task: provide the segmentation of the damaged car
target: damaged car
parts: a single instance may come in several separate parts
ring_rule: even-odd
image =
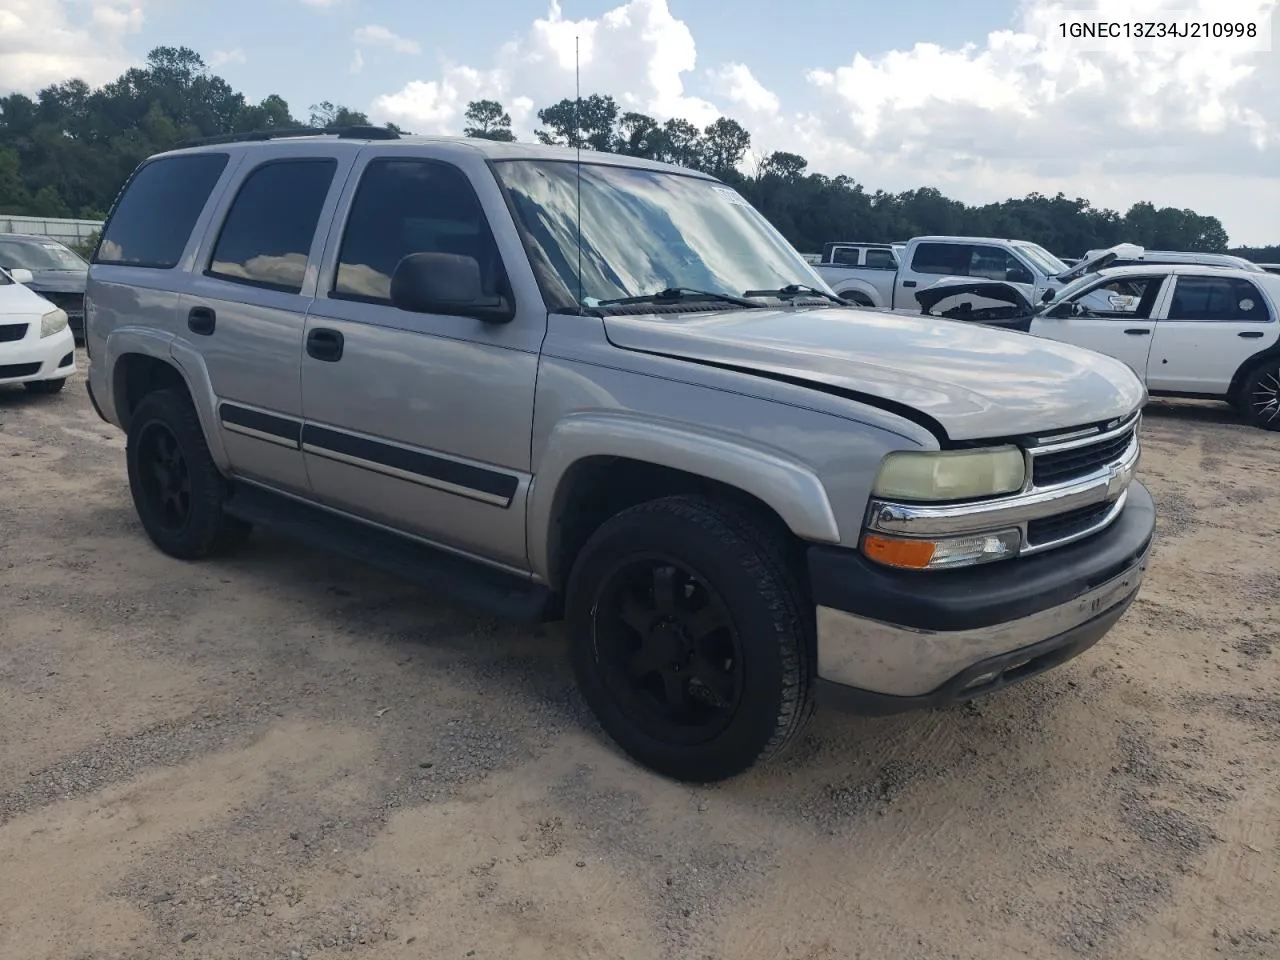
[[[1280,275],[1202,265],[1136,265],[1110,268],[1080,278],[1045,304],[1032,304],[1018,285],[993,281],[941,280],[916,295],[924,315],[1011,329],[1086,348],[1124,361],[1144,380],[1151,395],[1221,400],[1234,406],[1245,422],[1269,430],[1280,430]]]

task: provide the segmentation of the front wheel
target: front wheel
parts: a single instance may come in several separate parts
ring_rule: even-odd
[[[1253,369],[1245,377],[1242,384],[1238,404],[1240,414],[1247,423],[1266,430],[1280,431],[1280,358],[1272,358]]]
[[[566,611],[575,673],[584,697],[607,733],[635,760],[659,773],[683,781],[708,782],[726,779],[779,752],[797,737],[812,714],[812,670],[805,600],[776,537],[751,515],[702,497],[675,496],[644,503],[618,514],[601,526],[582,549],[570,574]]]
[[[159,390],[144,397],[131,417],[127,438],[126,457],[130,487],[136,510],[148,537],[164,552],[179,559],[194,560],[228,550],[246,540],[252,527],[223,513],[227,485],[212,459],[196,412],[188,396],[176,390]]]

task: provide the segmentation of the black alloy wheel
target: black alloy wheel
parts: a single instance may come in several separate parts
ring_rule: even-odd
[[[624,559],[601,577],[593,621],[594,638],[606,688],[629,718],[671,743],[694,744],[707,742],[723,731],[740,705],[742,694],[742,661],[740,640],[724,602],[700,574],[672,558],[654,554],[641,554]]]

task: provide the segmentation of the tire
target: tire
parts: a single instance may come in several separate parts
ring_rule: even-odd
[[[152,542],[166,554],[182,560],[195,560],[232,550],[248,538],[252,527],[223,513],[228,486],[212,460],[196,411],[184,392],[167,389],[146,394],[133,414],[128,429],[126,456],[130,489],[139,519]]]
[[[574,563],[566,593],[566,615],[574,670],[581,692],[607,734],[634,760],[660,774],[682,781],[709,783],[734,776],[790,746],[812,717],[811,611],[778,539],[750,514],[704,497],[672,496],[631,507],[605,522],[585,544]]]
[[[858,306],[872,308],[873,304],[865,294],[850,292],[843,294],[839,294],[842,298]]]
[[[34,394],[54,394],[62,390],[66,382],[66,378],[37,381],[28,381],[23,384],[27,391]]]
[[[1280,357],[1273,357],[1250,370],[1242,380],[1237,403],[1239,414],[1246,423],[1265,430],[1280,431]]]

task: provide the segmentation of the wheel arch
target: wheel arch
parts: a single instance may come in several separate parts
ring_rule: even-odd
[[[1237,405],[1241,399],[1240,394],[1247,376],[1258,366],[1268,361],[1280,361],[1280,339],[1270,346],[1252,355],[1241,363],[1234,374],[1229,387],[1226,399],[1233,405]]]
[[[103,363],[110,371],[111,419],[127,433],[132,412],[147,393],[157,389],[183,389],[195,407],[211,456],[219,469],[226,471],[228,462],[217,425],[217,402],[203,358],[187,344],[151,329],[125,327],[114,331],[109,339]]]
[[[749,509],[796,546],[805,541],[839,543],[841,534],[825,489],[814,472],[774,451],[763,450],[714,435],[617,415],[587,415],[568,419],[554,429],[531,489],[528,516],[529,555],[533,568],[554,589],[562,589],[577,552],[600,524],[623,509],[644,501],[675,494],[702,494],[716,497]]]

